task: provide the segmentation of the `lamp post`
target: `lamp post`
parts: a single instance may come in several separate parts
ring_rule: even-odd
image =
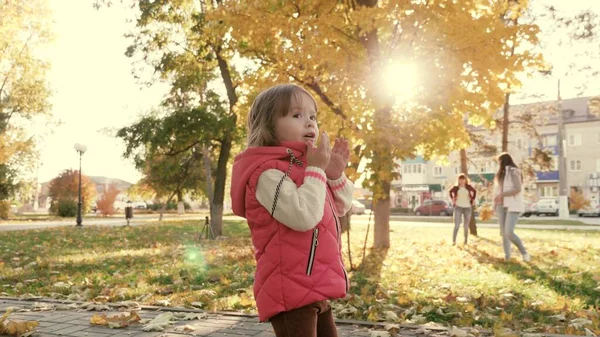
[[[74,149],[78,152],[80,157],[79,164],[79,176],[78,197],[78,208],[77,213],[76,226],[82,226],[82,205],[81,184],[81,169],[82,155],[86,152],[87,148],[86,146],[78,143],[74,144]]]

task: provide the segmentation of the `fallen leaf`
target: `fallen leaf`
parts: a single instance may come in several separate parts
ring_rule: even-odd
[[[147,332],[152,331],[158,331],[156,332],[164,331],[164,328],[172,324],[173,322],[172,321],[174,317],[174,313],[167,312],[159,315],[153,319],[147,322],[147,323],[142,329],[142,330]]]
[[[134,311],[130,311],[132,312],[128,312],[110,315],[102,314],[94,314],[90,320],[90,324],[94,325],[98,325],[107,326],[110,328],[123,328],[128,326],[141,320],[140,316]]]
[[[183,326],[179,326],[174,328],[174,331],[180,332],[184,332],[186,333],[191,332],[196,330],[197,329],[193,326],[189,325],[185,325]]]
[[[388,321],[397,322],[399,319],[398,315],[395,312],[391,311],[387,311],[383,314],[385,314],[385,320]]]
[[[389,332],[385,331],[371,331],[370,333],[370,337],[391,337],[391,334]]]
[[[592,325],[593,323],[591,320],[583,318],[578,318],[571,320],[571,325],[577,329],[580,329],[587,325]]]
[[[35,321],[9,320],[8,318],[12,311],[7,311],[0,319],[0,334],[6,334],[6,335],[19,337],[28,336],[32,333],[39,324],[39,322]]]
[[[467,337],[467,332],[454,326],[449,330],[450,336],[455,337]]]

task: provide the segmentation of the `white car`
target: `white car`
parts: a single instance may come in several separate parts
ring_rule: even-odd
[[[535,208],[535,214],[540,215],[549,215],[558,216],[559,214],[559,203],[558,199],[541,199],[536,203]]]
[[[351,213],[354,214],[361,215],[365,214],[366,207],[365,206],[365,205],[356,200],[353,200],[352,202]]]
[[[589,205],[584,208],[583,208],[578,211],[578,215],[579,217],[588,216],[600,216],[600,203],[596,200],[591,200]]]

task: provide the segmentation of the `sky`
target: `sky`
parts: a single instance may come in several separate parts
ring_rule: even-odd
[[[169,88],[163,84],[157,84],[149,88],[139,84],[132,74],[132,60],[123,55],[129,42],[123,35],[133,28],[133,23],[126,23],[126,18],[132,18],[134,14],[131,9],[117,5],[99,10],[94,9],[91,0],[49,0],[53,18],[54,40],[47,50],[48,57],[52,67],[48,75],[52,93],[52,112],[54,124],[37,123],[33,125],[41,154],[37,174],[39,182],[49,181],[65,169],[78,168],[79,156],[73,147],[75,143],[83,143],[88,149],[82,159],[82,172],[87,175],[122,179],[134,183],[141,177],[130,161],[122,158],[124,146],[122,142],[106,132],[107,128],[114,130],[132,123],[143,113],[158,105]],[[556,95],[556,79],[538,79],[525,83],[533,91],[547,93],[546,97],[552,100]],[[570,0],[564,10],[595,7],[600,13],[600,0]],[[578,93],[571,88],[582,78],[563,78],[563,98],[574,97]],[[567,3],[563,0],[543,0],[558,7]],[[600,88],[600,81],[596,81],[596,88]]]
[[[128,10],[117,5],[99,10],[92,8],[92,1],[80,0],[50,0],[50,6],[53,13],[53,32],[55,37],[47,51],[51,67],[48,78],[52,92],[52,117],[55,124],[47,125],[41,122],[35,126],[41,157],[37,173],[39,182],[49,181],[67,168],[78,169],[79,155],[74,149],[74,143],[86,144],[87,149],[82,158],[82,173],[91,176],[105,176],[135,182],[141,177],[130,161],[122,158],[124,146],[121,141],[107,134],[106,129],[118,129],[135,121],[140,114],[158,105],[168,88],[163,84],[148,88],[138,83],[131,74],[132,60],[124,55],[129,40],[123,35],[134,26],[125,20],[132,15]]]

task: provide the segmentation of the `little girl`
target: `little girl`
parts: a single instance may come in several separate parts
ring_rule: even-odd
[[[257,265],[254,282],[254,292],[260,321],[270,321],[277,337],[304,336],[338,336],[328,300],[345,297],[348,288],[348,279],[341,256],[341,238],[338,217],[348,212],[352,204],[353,185],[343,173],[349,159],[349,149],[347,140],[337,139],[330,149],[329,138],[323,133],[319,145],[315,147],[319,135],[316,101],[306,90],[296,85],[287,84],[272,87],[259,94],[253,103],[248,118],[248,148],[236,157],[233,166],[231,194],[233,212],[247,219],[251,233]]]

